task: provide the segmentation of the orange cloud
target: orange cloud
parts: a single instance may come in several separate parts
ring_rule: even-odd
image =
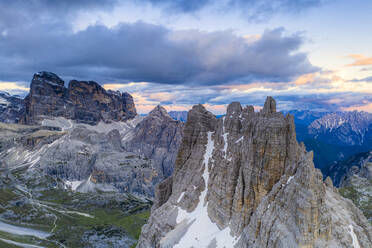
[[[328,103],[333,104],[339,104],[343,102],[343,99],[337,98],[332,99],[328,100]]]
[[[372,113],[372,103],[367,103],[367,104],[359,106],[347,107],[341,109],[344,111],[351,111],[355,110],[359,111],[363,111],[367,112]]]
[[[347,57],[354,59],[354,62],[350,64],[346,65],[349,66],[363,66],[372,65],[372,57],[367,57],[363,55],[357,54],[352,54]]]
[[[225,114],[227,105],[219,105],[203,104],[205,108],[215,114]],[[168,112],[171,111],[189,111],[192,107],[194,105],[165,105],[167,106],[163,106]],[[138,113],[148,113],[158,105],[159,104],[143,104],[139,103],[135,105]]]
[[[315,77],[315,74],[313,73],[308,73],[310,74],[305,74],[300,76],[296,79],[294,83],[297,85],[302,85],[313,82]]]
[[[138,113],[143,114],[148,113],[158,105],[148,105],[136,104],[135,107],[136,105],[136,109]]]
[[[171,111],[189,111],[192,107],[191,105],[187,106],[172,105],[163,106],[165,107],[165,108],[168,112]]]
[[[29,88],[19,85],[15,82],[0,82],[0,90],[6,91],[15,90],[29,91]]]
[[[107,90],[118,90],[133,86],[138,85],[145,85],[148,83],[146,82],[129,82],[131,83],[121,84],[103,84],[102,87]]]
[[[215,105],[207,104],[203,104],[204,107],[208,110],[215,114],[222,114],[226,113],[226,111],[227,105]]]
[[[174,95],[170,93],[166,92],[160,92],[156,93],[153,93],[149,95],[149,98],[153,99],[155,101],[160,101],[158,102],[165,101],[169,101],[174,99]]]

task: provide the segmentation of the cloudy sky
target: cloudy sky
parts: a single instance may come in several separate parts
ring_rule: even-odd
[[[138,111],[145,114],[158,104],[162,104],[169,110],[188,110],[193,104],[202,103],[215,113],[223,113],[227,103],[235,101],[260,107],[268,94],[277,99],[279,109],[344,110],[362,110],[372,112],[372,36],[370,32],[372,24],[372,1],[360,0],[138,0],[29,0],[0,0],[0,90],[22,95],[26,95],[33,74],[39,71],[55,72],[68,83],[70,79],[91,80],[97,81],[107,89],[127,91],[134,96]]]

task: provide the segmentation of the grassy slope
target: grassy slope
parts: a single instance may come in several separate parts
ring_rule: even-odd
[[[104,235],[108,237],[127,236],[130,238],[129,243],[134,245],[140,234],[141,228],[146,222],[149,217],[151,204],[139,200],[132,196],[117,195],[103,192],[94,194],[82,194],[60,189],[52,189],[35,192],[33,199],[34,203],[30,200],[22,201],[28,195],[12,187],[4,187],[0,189],[0,214],[11,211],[16,215],[6,217],[6,221],[10,224],[31,227],[26,224],[32,224],[32,228],[49,232],[53,231],[53,235],[46,240],[42,240],[32,237],[13,235],[4,232],[0,232],[0,238],[28,244],[40,245],[46,247],[58,247],[56,243],[61,243],[68,247],[86,247],[87,243],[81,239],[85,233]],[[88,217],[67,211],[76,211],[94,216],[93,218]],[[8,244],[4,246],[0,242],[0,247],[10,247],[12,246]],[[22,204],[14,204],[15,201],[20,201]]]

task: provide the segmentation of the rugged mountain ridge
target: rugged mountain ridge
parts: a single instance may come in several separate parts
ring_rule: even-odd
[[[74,80],[70,81],[67,89],[64,85],[64,81],[55,74],[50,72],[40,72],[35,74],[32,80],[29,93],[25,99],[25,111],[24,116],[21,122],[25,124],[39,124],[47,117],[63,117],[74,120],[78,122],[94,125],[101,121],[107,122],[114,121],[124,121],[133,118],[136,114],[133,98],[130,94],[126,93],[115,92],[110,90],[107,91],[94,81],[78,81]]]
[[[184,124],[183,122],[172,119],[165,109],[159,105],[152,110],[134,129],[123,137],[123,143],[126,150],[140,154],[154,161],[154,166],[158,172],[160,178],[164,179],[172,175],[174,163],[176,159],[178,149],[182,140]]]
[[[25,169],[27,175],[35,171],[52,177],[61,181],[64,187],[81,192],[116,192],[129,193],[152,198],[154,193],[154,185],[158,182],[159,178],[151,160],[138,154],[126,151],[122,145],[120,132],[114,127],[110,126],[99,128],[85,124],[75,124],[71,123],[71,127],[62,131],[58,128],[52,131],[50,127],[9,124],[0,124],[0,162],[3,168],[8,168],[12,170],[19,168]]]
[[[127,192],[152,198],[154,194],[154,185],[171,174],[183,133],[183,123],[172,119],[163,107],[157,105],[146,118],[137,116],[133,119],[108,123],[101,122],[97,125],[84,124],[62,117],[49,117],[43,120],[41,126],[3,125],[4,130],[0,129],[0,162],[3,161],[5,166],[12,168],[21,165],[37,169],[64,182],[65,186],[79,192],[113,191],[118,192]],[[40,141],[47,142],[38,144]],[[56,136],[55,140],[50,138]],[[50,136],[52,132],[54,136]]]
[[[128,248],[133,246],[138,238],[138,232],[147,219],[147,213],[151,203],[144,196],[152,197],[154,180],[150,177],[157,173],[151,167],[151,161],[132,153],[124,151],[120,143],[120,133],[115,129],[109,131],[110,123],[105,129],[102,123],[99,127],[85,124],[77,124],[70,120],[64,120],[72,124],[71,128],[64,130],[42,126],[36,126],[0,123],[0,247],[11,247],[16,243],[15,247],[119,247]],[[102,132],[107,129],[107,133]]]
[[[252,106],[243,107],[238,103],[229,104],[225,118],[218,119],[201,105],[194,106],[189,113],[181,145],[178,153],[174,171],[172,176],[158,185],[154,204],[149,222],[143,227],[138,247],[352,247],[369,247],[372,240],[372,230],[362,213],[349,201],[339,195],[328,178],[324,184],[321,172],[313,167],[312,153],[307,153],[303,144],[299,145],[296,140],[295,129],[292,115],[277,114],[275,100],[269,97],[260,113],[255,113]]]
[[[363,212],[368,219],[372,222],[372,151],[368,151],[370,152],[361,153],[353,156],[343,161],[338,162],[330,166],[330,167],[327,173],[333,181],[336,186],[341,188],[338,189],[342,195],[352,200]]]
[[[8,93],[4,92],[0,92],[0,122],[9,123],[17,123],[21,120],[24,115],[25,108],[24,101],[23,99],[17,96],[13,96]]]
[[[334,183],[336,187],[342,187],[349,186],[351,182],[351,178],[355,175],[358,175],[369,180],[372,180],[372,151],[362,153],[352,156],[346,160],[336,163],[330,166],[328,173]]]
[[[372,145],[372,114],[361,111],[344,112],[340,111],[334,112],[320,112],[304,110],[292,110],[287,112],[293,115],[296,126],[296,135],[298,141],[304,142],[308,151],[312,150],[314,153],[314,163],[317,168],[321,169],[324,175],[328,175],[329,166],[338,161],[342,161],[351,156],[359,153],[368,151]]]
[[[308,128],[308,132],[317,139],[324,141],[330,142],[335,144],[347,146],[353,145],[357,145],[361,146],[366,144],[371,146],[372,142],[372,114],[365,112],[351,111],[353,112],[340,112],[330,113],[320,118],[315,120],[310,124]]]

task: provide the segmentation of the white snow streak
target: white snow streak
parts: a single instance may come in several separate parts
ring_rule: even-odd
[[[183,197],[185,193],[186,192],[182,192],[180,196],[177,201],[178,204]]]
[[[238,143],[244,139],[244,136],[240,137],[237,141],[234,142],[237,143]]]
[[[224,146],[224,156],[226,160],[227,154],[228,141],[227,138],[229,133],[225,133],[225,129],[224,125],[225,117],[223,117],[223,122],[222,124],[223,130]]]
[[[230,235],[230,227],[220,230],[216,224],[211,221],[208,215],[206,198],[207,192],[207,188],[209,177],[208,166],[208,162],[212,155],[214,147],[214,142],[212,139],[212,132],[208,132],[208,141],[203,163],[204,165],[203,178],[206,185],[204,191],[200,193],[198,205],[193,212],[190,213],[178,207],[177,223],[182,225],[186,222],[189,226],[186,233],[184,235],[180,240],[178,244],[174,245],[174,248],[206,247],[211,243],[215,241],[216,243],[216,248],[222,247],[227,248],[232,247],[238,241]]]
[[[357,236],[356,235],[354,232],[353,227],[352,225],[349,225],[347,229],[347,230],[350,234],[352,238],[352,244],[354,248],[360,248],[360,247]]]
[[[81,181],[69,181],[67,180],[63,183],[66,183],[64,184],[70,187],[72,191],[75,191],[80,185],[80,184],[84,182],[83,180]]]
[[[289,183],[294,177],[295,176],[290,176],[287,181],[286,184],[290,184]]]
[[[4,98],[0,97],[0,104],[3,105],[8,105],[11,103],[8,101]]]

